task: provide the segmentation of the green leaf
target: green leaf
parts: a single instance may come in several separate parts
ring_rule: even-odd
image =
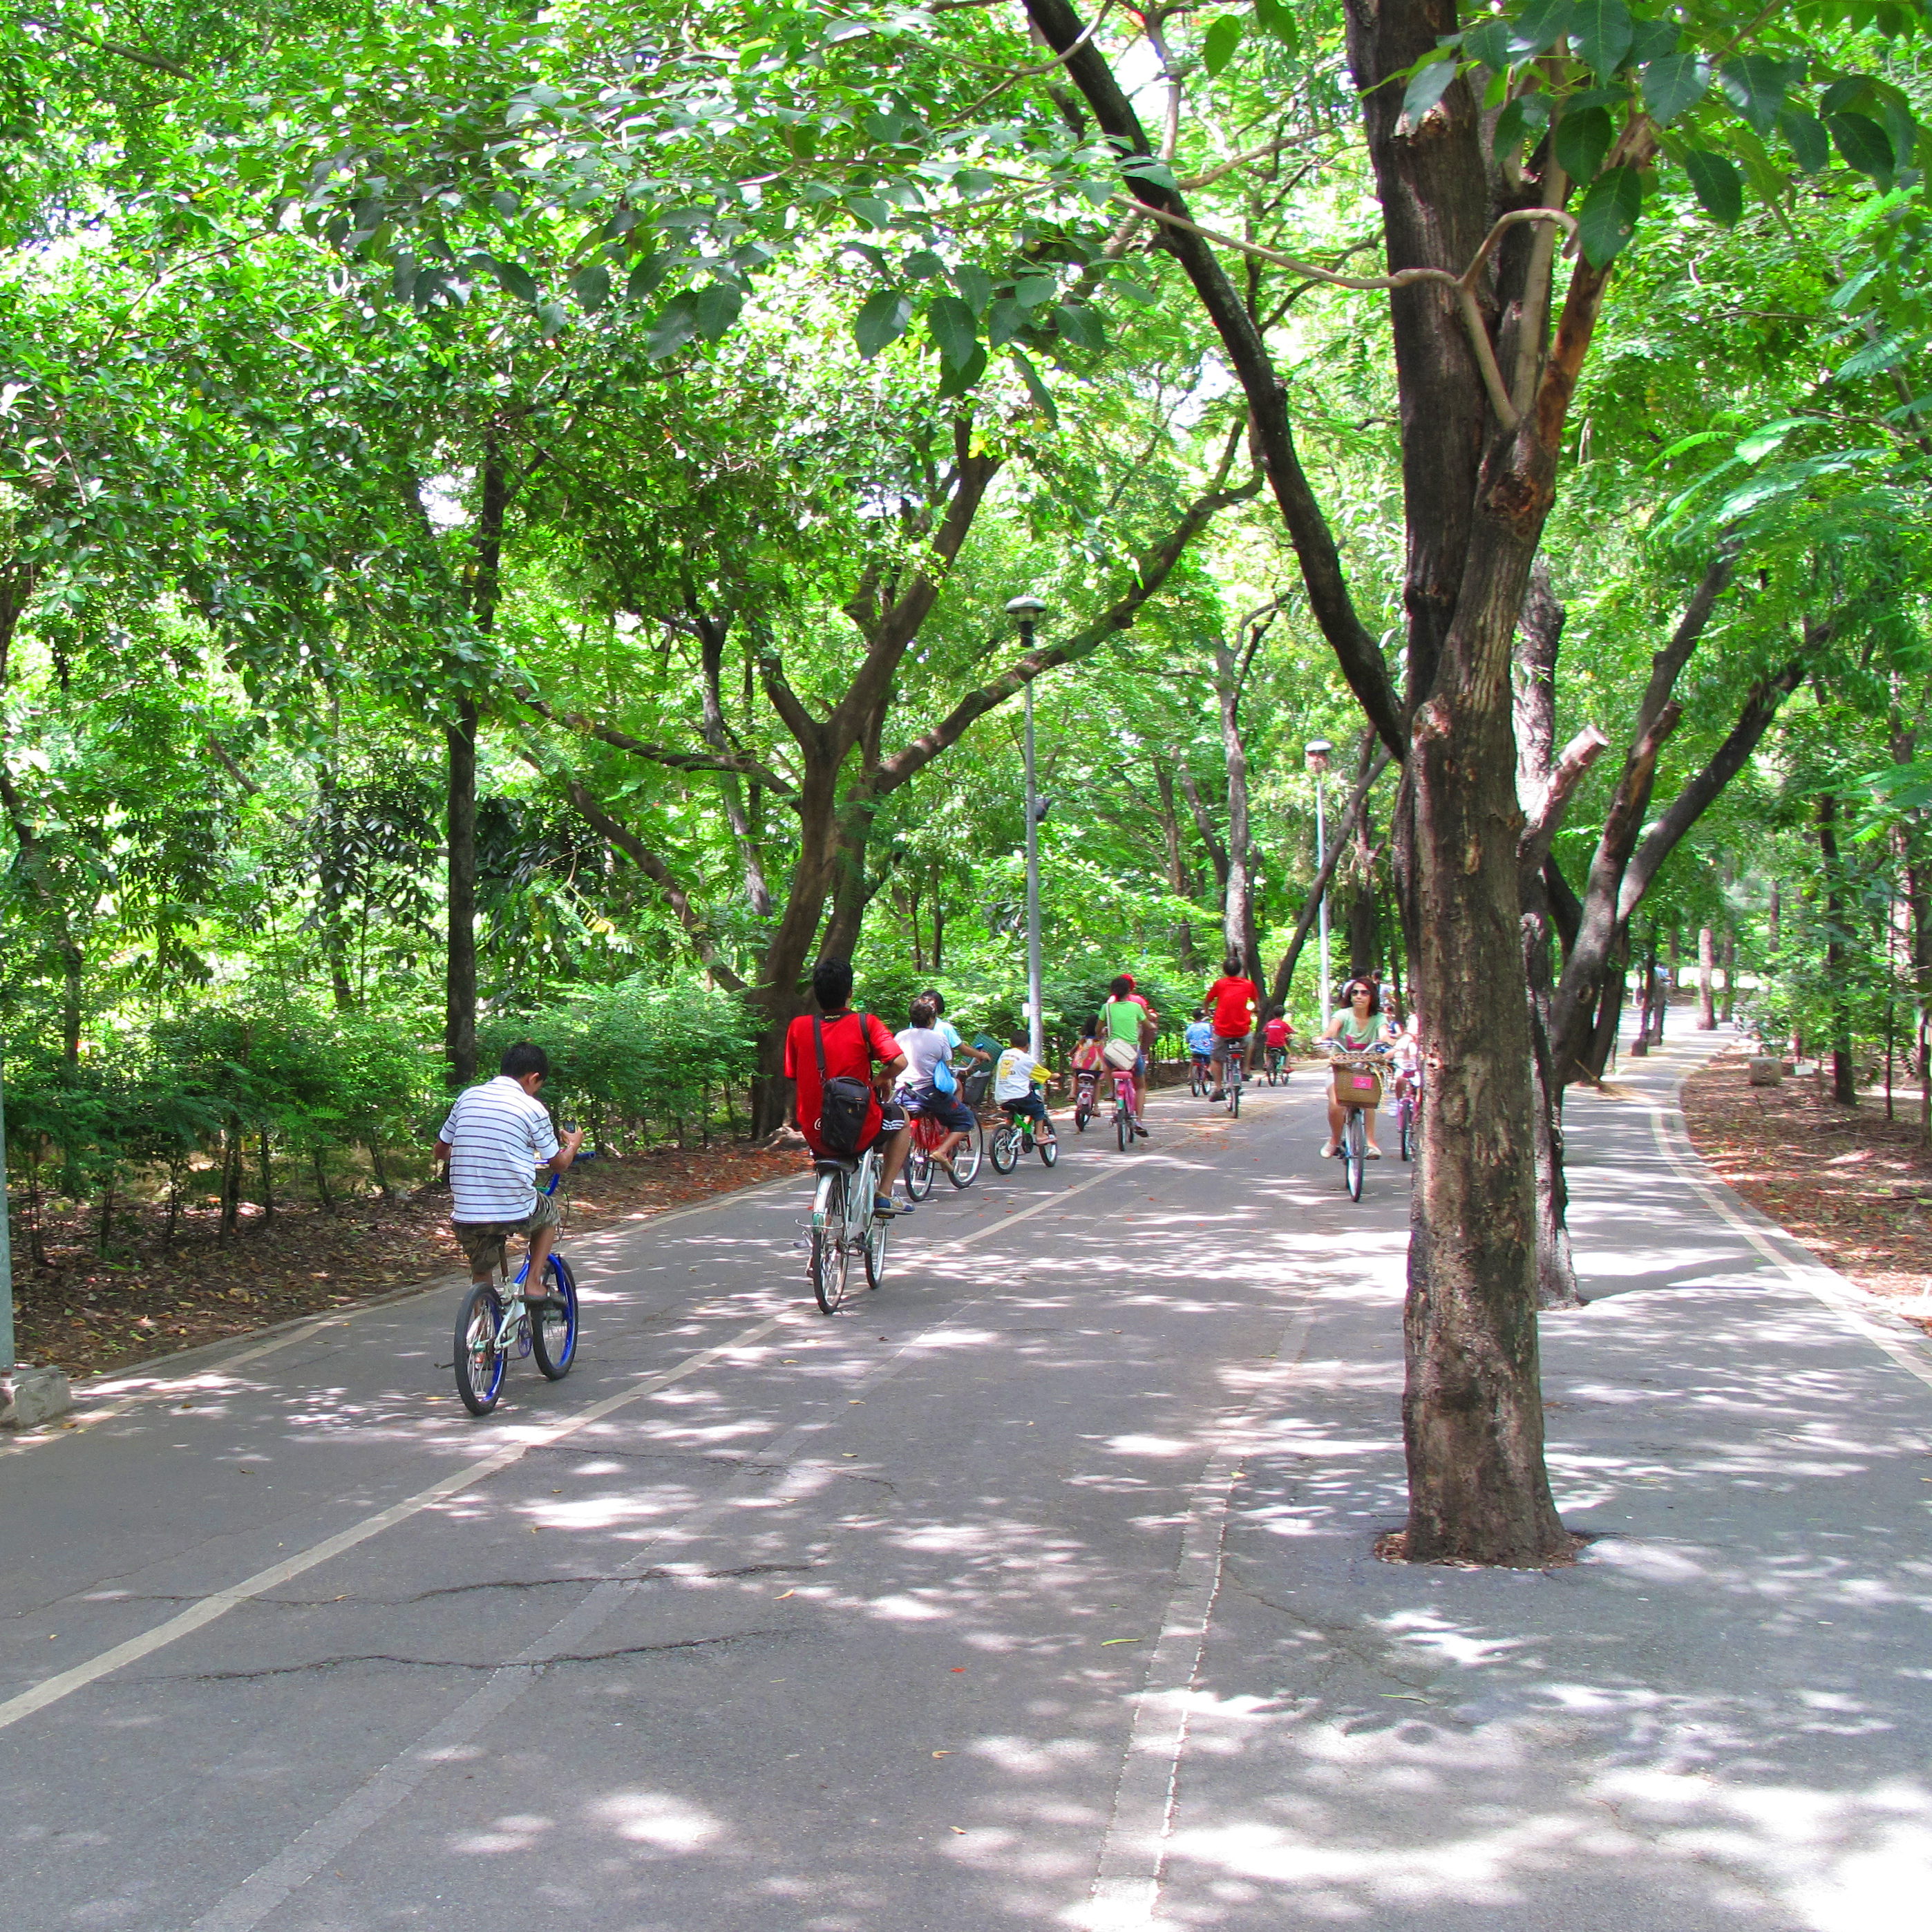
[[[1033,401],[1045,416],[1050,427],[1058,426],[1058,410],[1052,397],[1030,358],[1021,350],[1016,348],[1010,352],[1022,374]]]
[[[1498,116],[1493,135],[1493,151],[1498,161],[1512,158],[1520,151],[1526,140],[1538,138],[1547,124],[1550,110],[1549,95],[1539,92],[1521,96],[1508,103]]]
[[[539,289],[533,277],[520,265],[501,260],[495,256],[486,254],[481,257],[500,286],[517,299],[534,306],[538,299]]]
[[[1264,30],[1272,34],[1286,46],[1292,56],[1300,52],[1300,36],[1293,10],[1287,0],[1254,0],[1256,19]]]
[[[956,368],[943,364],[943,376],[938,394],[942,398],[956,398],[968,393],[982,379],[989,362],[985,346],[976,344],[964,362]]]
[[[1219,15],[1209,26],[1202,44],[1202,62],[1210,76],[1217,76],[1229,64],[1245,33],[1246,21],[1240,14],[1231,13]]]
[[[1743,182],[1735,164],[1726,157],[1706,149],[1691,149],[1685,153],[1684,163],[1694,194],[1708,215],[1726,228],[1735,224],[1743,212]]]
[[[1616,72],[1630,50],[1634,32],[1632,20],[1624,0],[1577,0],[1570,34],[1574,50],[1598,77],[1606,80]]]
[[[1666,57],[1676,51],[1681,34],[1677,23],[1667,19],[1639,20],[1634,23],[1633,41],[1628,59],[1630,65],[1640,68],[1653,61]]]
[[[1912,338],[1905,333],[1892,331],[1860,349],[1841,364],[1834,374],[1839,380],[1850,380],[1887,371],[1899,365],[1911,350]]]
[[[1054,320],[1061,338],[1078,347],[1097,350],[1105,346],[1105,332],[1100,315],[1090,304],[1060,304],[1054,311]]]
[[[696,334],[706,342],[716,342],[725,334],[738,319],[744,302],[742,292],[729,284],[712,281],[697,292],[695,307]]]
[[[942,296],[932,302],[927,315],[928,330],[945,364],[957,368],[966,364],[977,347],[976,318],[969,303],[956,296]]]
[[[661,311],[646,338],[645,355],[650,360],[661,360],[687,345],[696,334],[696,295],[687,289],[674,296]]]
[[[1801,109],[1788,106],[1780,111],[1778,127],[1802,172],[1808,175],[1818,175],[1830,164],[1831,143],[1825,125],[1816,116]]]
[[[988,340],[994,349],[1006,346],[1026,326],[1028,316],[1019,303],[1012,298],[1004,297],[994,300],[990,305],[987,316]]]
[[[1760,135],[1771,131],[1796,70],[1796,64],[1763,54],[1747,54],[1726,62],[1719,71],[1720,87],[1743,118]]]
[[[868,360],[874,356],[904,333],[909,323],[912,311],[911,298],[904,290],[892,289],[878,291],[863,304],[854,322],[854,335],[860,354]]]
[[[952,279],[961,295],[976,316],[983,313],[992,296],[995,284],[993,278],[985,270],[974,265],[962,265],[954,269]]]
[[[1414,129],[1436,105],[1456,76],[1456,64],[1453,57],[1432,62],[1418,70],[1410,79],[1404,98],[1401,116],[1408,127]]]
[[[1014,296],[1022,308],[1030,310],[1052,299],[1058,292],[1057,281],[1050,275],[1022,275],[1016,283]]]
[[[890,226],[895,210],[890,202],[874,196],[855,194],[847,196],[846,205],[859,219],[871,229],[882,230]]]
[[[1598,106],[1567,111],[1558,124],[1553,144],[1556,159],[1576,182],[1587,182],[1592,179],[1615,138],[1615,126],[1607,110]]]
[[[1591,184],[1579,209],[1579,236],[1584,253],[1592,266],[1600,269],[1614,260],[1630,239],[1641,210],[1642,185],[1637,170],[1622,166],[1603,174]]]
[[[1498,73],[1510,64],[1512,26],[1507,20],[1492,16],[1466,32],[1461,41],[1464,55]]]
[[[1641,88],[1646,112],[1660,125],[1668,125],[1705,94],[1710,82],[1710,70],[1706,63],[1694,52],[1667,54],[1647,63],[1641,72]]]
[[[1846,112],[1832,115],[1826,122],[1831,136],[1846,164],[1889,189],[1894,171],[1894,155],[1892,142],[1882,126],[1862,113]]]
[[[586,312],[595,313],[608,302],[610,291],[610,277],[604,264],[594,262],[586,265],[570,278],[569,286],[573,296]]]
[[[626,293],[629,300],[640,301],[648,297],[664,280],[671,265],[669,256],[662,253],[652,253],[636,262],[627,278]]]
[[[945,272],[945,265],[941,257],[929,249],[916,250],[907,256],[904,266],[906,273],[916,279],[927,280],[940,275]]]
[[[1514,24],[1510,51],[1518,57],[1546,52],[1561,37],[1569,32],[1574,11],[1572,0],[1530,0]]]

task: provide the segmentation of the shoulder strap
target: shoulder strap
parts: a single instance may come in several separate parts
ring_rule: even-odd
[[[820,1016],[814,1013],[813,1018],[814,1047],[818,1067],[822,1088],[827,1078],[826,1062],[823,1043],[824,1022]]]

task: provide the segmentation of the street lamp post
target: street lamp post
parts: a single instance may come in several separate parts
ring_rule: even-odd
[[[1044,1045],[1038,849],[1039,804],[1036,777],[1033,679],[1029,677],[1024,688],[1024,743],[1028,1022],[1030,1051],[1035,1060],[1044,1058]],[[1023,595],[1009,602],[1006,610],[1017,620],[1022,654],[1030,653],[1034,647],[1035,624],[1046,608],[1040,598]]]
[[[1316,781],[1318,877],[1325,866],[1327,858],[1325,841],[1325,777],[1330,766],[1330,742],[1323,739],[1310,741],[1306,749],[1306,764]],[[1318,1024],[1325,1030],[1331,995],[1328,894],[1324,879],[1318,908],[1318,964],[1321,988],[1318,1001]]]

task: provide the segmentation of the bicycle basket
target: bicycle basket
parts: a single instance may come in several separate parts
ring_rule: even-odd
[[[1335,1103],[1343,1107],[1359,1107],[1372,1109],[1382,1104],[1383,1084],[1381,1075],[1370,1068],[1339,1064],[1334,1069],[1333,1089]]]

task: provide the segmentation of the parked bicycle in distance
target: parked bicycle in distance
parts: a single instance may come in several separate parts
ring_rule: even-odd
[[[457,1393],[472,1415],[486,1416],[496,1406],[509,1358],[533,1356],[542,1373],[550,1380],[560,1380],[570,1372],[580,1334],[578,1288],[568,1262],[554,1246],[544,1266],[546,1279],[534,1294],[525,1294],[530,1264],[526,1254],[506,1296],[495,1286],[473,1286],[466,1298],[455,1329],[453,1365]],[[555,1196],[562,1177],[554,1172],[543,1193]],[[506,1251],[499,1278],[508,1274]]]

